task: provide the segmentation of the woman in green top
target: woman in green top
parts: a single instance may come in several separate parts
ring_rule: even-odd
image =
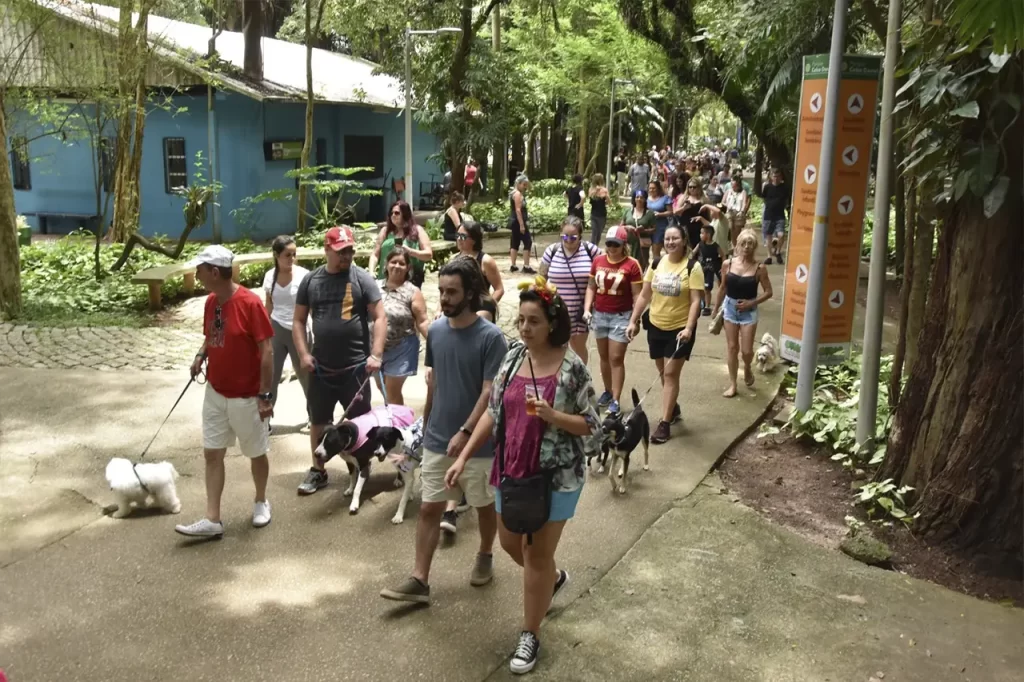
[[[378,280],[386,279],[385,268],[390,252],[397,246],[403,246],[413,260],[410,280],[418,289],[423,284],[425,269],[425,264],[434,258],[430,239],[425,230],[414,222],[411,208],[405,201],[399,200],[392,205],[388,213],[387,224],[379,231],[369,265],[369,271],[374,274]]]
[[[648,266],[650,249],[655,226],[656,218],[653,211],[649,210],[647,206],[647,192],[643,190],[636,190],[633,197],[633,206],[625,210],[620,224],[629,228],[629,241],[630,255],[639,261],[642,270],[646,271]]]

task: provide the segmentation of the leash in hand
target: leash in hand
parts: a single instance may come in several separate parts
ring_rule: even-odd
[[[191,376],[175,402],[138,458],[139,462],[132,464],[132,469],[142,489],[147,493],[151,493],[147,485],[143,482],[136,469],[137,464],[144,458],[155,441],[163,427],[167,422],[174,411],[180,403],[188,389],[194,382],[201,384],[205,383],[205,375],[201,369],[195,376]],[[196,377],[202,377],[204,381],[199,381]]]

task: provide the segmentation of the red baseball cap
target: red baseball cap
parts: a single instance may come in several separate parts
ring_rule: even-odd
[[[325,236],[325,246],[330,248],[335,251],[339,251],[346,248],[355,246],[353,234],[350,228],[346,226],[337,226],[328,230]]]
[[[625,226],[620,225],[616,226],[612,225],[607,231],[605,237],[605,242],[617,242],[620,244],[625,244],[628,240],[628,232]]]

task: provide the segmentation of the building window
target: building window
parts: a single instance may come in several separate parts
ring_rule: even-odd
[[[13,137],[10,141],[11,145],[10,158],[13,184],[13,188],[17,190],[31,190],[31,185],[30,170],[27,139],[23,137]]]
[[[383,177],[384,157],[384,138],[380,136],[353,136],[345,135],[344,140],[344,164],[346,168],[369,167],[375,169],[371,171],[362,171],[347,177],[353,180],[365,180]]]
[[[163,138],[164,152],[165,184],[165,191],[169,194],[180,188],[185,188],[188,184],[188,178],[187,163],[184,138]]]
[[[99,170],[102,181],[102,187],[103,191],[109,193],[113,191],[114,187],[114,176],[116,167],[115,150],[116,141],[112,138],[106,137],[102,137],[98,140],[100,145],[99,152]]]

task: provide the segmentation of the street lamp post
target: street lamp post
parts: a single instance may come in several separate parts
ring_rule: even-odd
[[[612,186],[612,147],[613,143],[612,136],[615,118],[615,88],[617,84],[631,84],[632,80],[615,79],[614,77],[611,84],[610,111],[608,133],[608,145],[606,169],[606,181],[609,187]],[[622,143],[621,126],[621,117],[619,117],[618,142],[620,147]]]
[[[456,34],[461,33],[461,28],[447,27],[430,30],[413,30],[408,23],[405,31],[404,50],[405,80],[404,84],[405,124],[405,201],[413,208],[413,173],[412,150],[412,113],[411,104],[412,82],[412,36],[435,36],[443,34]]]

